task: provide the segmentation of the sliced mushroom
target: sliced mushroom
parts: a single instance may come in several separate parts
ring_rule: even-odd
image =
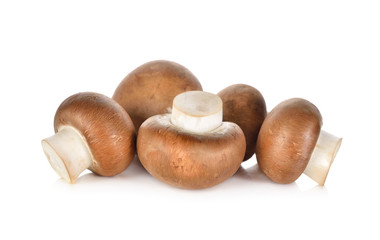
[[[243,130],[246,141],[246,151],[244,161],[250,159],[256,151],[256,143],[260,128],[267,114],[266,105],[265,101],[261,93],[256,88],[243,84],[235,84],[224,89],[218,93],[223,102],[223,121],[227,121],[236,123]]]
[[[131,162],[135,153],[135,132],[133,124],[127,112],[118,104],[113,100],[101,94],[88,92],[86,93],[78,93],[66,99],[59,107],[56,113],[54,121],[54,129],[56,134],[46,139],[42,140],[42,147],[53,169],[64,179],[70,183],[74,183],[80,174],[87,168],[99,175],[104,176],[113,176],[125,170]]]
[[[177,95],[173,102],[173,110],[172,114],[156,115],[146,120],[141,126],[138,133],[137,144],[138,155],[142,164],[151,175],[160,180],[171,185],[182,188],[197,189],[210,187],[222,182],[232,176],[238,169],[244,157],[245,149],[245,140],[244,135],[239,126],[234,123],[226,122],[222,122],[222,100],[216,95],[200,91],[190,91]]]
[[[327,133],[321,130],[322,122],[322,117],[318,109],[311,103],[305,99],[293,98],[285,101],[276,106],[268,115],[264,121],[260,130],[257,143],[256,155],[259,167],[271,180],[280,183],[290,183],[295,181],[303,172],[319,184],[324,185],[330,167],[341,144],[342,139]]]
[[[146,63],[140,66],[127,75],[119,85],[115,91],[113,98],[116,101],[128,112],[132,120],[137,131],[142,123],[149,117],[159,114],[170,113],[173,100],[175,96],[182,92],[194,90],[202,90],[201,85],[196,77],[187,69],[183,66],[174,62],[162,60],[157,60]]]

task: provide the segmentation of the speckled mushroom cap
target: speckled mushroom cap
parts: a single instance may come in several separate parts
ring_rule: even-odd
[[[54,121],[54,128],[56,133],[61,127],[69,125],[73,127],[79,131],[85,138],[90,149],[93,159],[93,163],[90,170],[97,174],[104,176],[113,176],[125,170],[131,162],[135,153],[135,132],[133,124],[127,112],[118,104],[112,99],[97,93],[86,92],[73,95],[65,100],[59,107],[56,113]]]
[[[258,137],[256,153],[258,164],[263,173],[272,180],[279,183],[290,183],[295,181],[304,171],[308,163],[319,136],[322,124],[322,118],[320,112],[313,104],[306,100],[298,98],[294,98],[285,101],[276,106],[267,116],[263,123]]]
[[[138,133],[137,146],[138,155],[141,162],[148,172],[156,178],[164,182],[177,187],[191,189],[207,188],[222,182],[233,175],[238,169],[243,159],[245,150],[245,140],[243,132],[238,125],[228,122],[223,122],[221,126],[207,133],[192,133],[177,127],[170,122],[170,114],[154,116],[146,120],[141,126]]]
[[[202,86],[196,77],[185,67],[177,63],[164,60],[158,60],[146,63],[140,66],[127,75],[122,81],[114,92],[113,99],[119,103],[129,114],[137,130],[146,119],[152,116],[159,114],[169,113],[171,108],[174,97],[180,93],[193,90],[202,90]]]
[[[243,130],[246,141],[246,151],[244,161],[252,157],[256,150],[256,144],[259,131],[262,124],[267,114],[266,105],[265,101],[261,93],[254,87],[244,84],[236,84],[228,87],[219,92],[218,95],[223,101],[223,121],[227,121],[236,123]]]

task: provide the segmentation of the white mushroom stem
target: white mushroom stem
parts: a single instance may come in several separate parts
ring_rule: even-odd
[[[198,133],[203,133],[211,131],[218,127],[222,124],[223,115],[222,110],[222,101],[219,96],[207,92],[199,91],[190,91],[179,94],[175,97],[173,101],[173,105],[171,119],[172,124],[176,126],[184,129],[191,132]]]
[[[319,184],[323,186],[327,177],[330,168],[336,155],[339,150],[342,140],[342,138],[339,138],[329,133],[322,130],[317,141],[317,143],[313,151],[312,155],[306,168],[304,173]]]
[[[92,155],[87,143],[85,139],[79,131],[74,128],[70,126],[65,126],[60,128],[56,134],[48,138],[42,140],[42,146],[46,156],[54,170],[58,173],[58,175],[68,182],[70,183],[74,183],[78,177],[85,169],[89,168],[92,164]]]

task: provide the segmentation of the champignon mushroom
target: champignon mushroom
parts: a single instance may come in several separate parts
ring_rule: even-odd
[[[146,63],[140,66],[127,75],[122,81],[114,92],[113,99],[119,103],[129,114],[137,131],[142,123],[148,118],[154,115],[168,113],[171,111],[171,107],[174,97],[180,93],[193,90],[202,90],[201,84],[191,72],[183,66],[174,62],[162,60],[157,60]]]
[[[260,130],[257,143],[256,155],[258,164],[263,173],[272,180],[279,183],[289,183],[294,182],[303,172],[319,184],[324,185],[328,173],[331,165],[339,149],[342,139],[321,130],[322,122],[322,118],[318,109],[311,103],[305,99],[293,98],[285,101],[276,106],[268,115],[264,121]]]
[[[210,93],[199,91],[189,91],[176,96],[173,102],[173,110],[171,114],[156,115],[146,120],[141,126],[138,133],[137,144],[137,150],[140,161],[147,171],[156,178],[171,185],[182,188],[195,189],[210,187],[222,182],[233,175],[238,169],[244,157],[245,149],[245,140],[243,132],[237,124],[229,122],[222,122],[222,101],[218,96]]]
[[[113,176],[125,170],[131,162],[135,153],[135,132],[133,124],[127,112],[118,104],[112,99],[100,94],[87,92],[73,95],[62,102],[57,111],[54,120],[54,129],[56,134],[46,139],[42,140],[42,147],[53,169],[65,180],[70,183],[74,183],[80,174],[87,168],[97,174],[103,176]]]
[[[246,139],[246,151],[244,161],[250,159],[256,151],[256,145],[258,133],[267,113],[265,100],[260,92],[256,88],[243,84],[236,84],[228,87],[219,92],[218,95],[223,101],[223,121],[235,122],[243,131]]]

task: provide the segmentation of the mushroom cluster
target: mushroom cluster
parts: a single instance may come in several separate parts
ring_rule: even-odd
[[[42,147],[53,169],[67,182],[74,183],[84,170],[88,169],[100,176],[113,176],[122,172],[128,167],[136,153],[144,168],[157,179],[172,186],[189,189],[197,189],[211,187],[224,181],[236,173],[242,162],[248,160],[255,154],[259,168],[271,180],[278,183],[291,183],[304,173],[323,186],[328,173],[342,140],[322,130],[322,117],[318,109],[311,103],[304,99],[295,98],[284,101],[268,113],[263,95],[254,87],[244,84],[232,85],[215,94],[204,92],[198,79],[185,67],[175,62],[160,60],[146,63],[133,70],[121,81],[111,98],[98,93],[88,92],[75,94],[64,100],[57,110],[54,120],[55,135],[42,140]]]

